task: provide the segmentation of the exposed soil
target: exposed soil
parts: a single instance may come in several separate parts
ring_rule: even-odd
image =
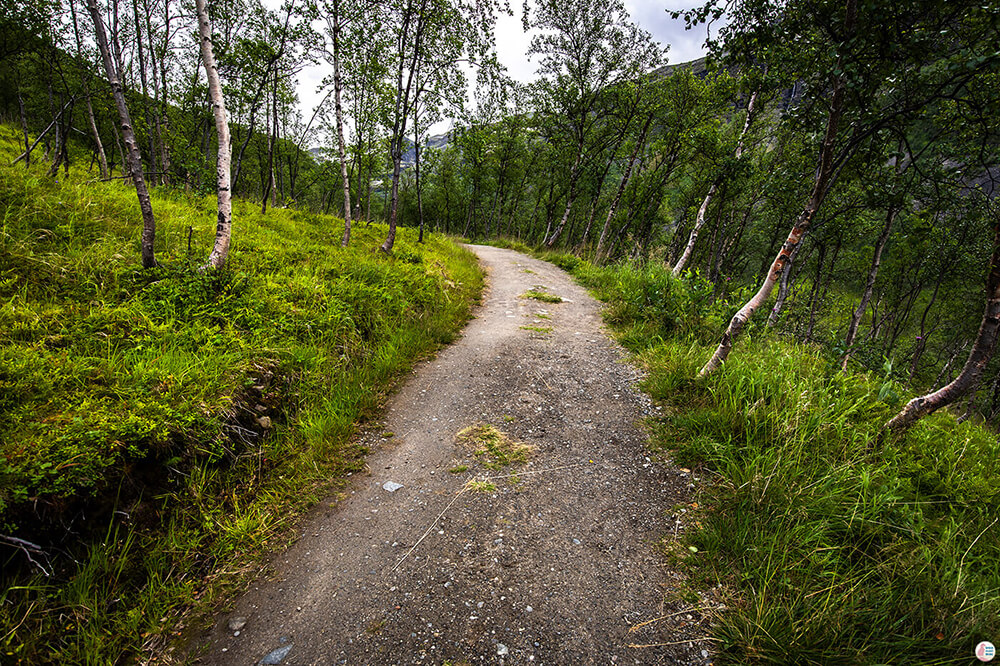
[[[683,603],[675,592],[684,578],[668,566],[662,550],[678,537],[673,506],[690,500],[691,475],[666,461],[652,461],[639,420],[651,412],[650,400],[637,390],[638,372],[602,329],[599,305],[559,268],[508,250],[474,246],[490,276],[485,300],[459,341],[419,367],[391,401],[384,421],[360,435],[372,449],[368,474],[357,474],[343,499],[325,502],[303,523],[300,540],[274,561],[274,577],[256,582],[206,636],[200,663],[225,664],[556,664],[704,664],[710,660],[705,599]],[[527,462],[491,470],[456,433],[483,422],[534,448]],[[567,300],[551,304],[520,296],[540,287]],[[403,486],[392,493],[383,487],[389,481]]]

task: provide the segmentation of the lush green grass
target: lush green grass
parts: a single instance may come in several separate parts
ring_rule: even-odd
[[[16,548],[2,547],[4,584],[0,594],[0,663],[112,663],[158,647],[186,608],[208,608],[241,583],[266,551],[286,541],[296,514],[335,488],[345,473],[359,468],[364,451],[348,442],[357,421],[373,414],[393,381],[419,358],[454,337],[483,285],[475,257],[439,236],[419,246],[410,230],[402,229],[392,257],[377,252],[385,227],[356,225],[350,249],[339,248],[341,220],[290,210],[272,210],[264,217],[254,205],[236,202],[230,266],[221,271],[200,271],[214,237],[214,198],[161,190],[154,193],[159,268],[145,271],[138,266],[139,213],[133,190],[119,183],[94,183],[78,172],[57,182],[35,168],[11,167],[13,131],[0,125],[0,524],[0,532],[43,545],[53,559],[34,558],[53,575],[41,575]]]
[[[721,584],[728,608],[715,619],[721,663],[771,663],[780,664],[971,663],[975,643],[1000,637],[1000,500],[995,479],[1000,478],[1000,448],[996,434],[943,413],[924,420],[902,440],[876,441],[881,427],[901,405],[904,391],[895,382],[858,373],[841,374],[818,348],[781,341],[756,333],[739,341],[724,369],[703,381],[694,377],[713,349],[719,329],[742,299],[741,293],[729,303],[712,303],[708,286],[696,278],[676,280],[660,267],[596,267],[570,256],[551,256],[607,302],[607,318],[648,371],[645,387],[664,407],[665,416],[652,424],[654,446],[670,450],[683,465],[696,466],[709,480],[699,492],[700,513],[689,522],[688,542],[672,554],[690,571],[694,590]]]

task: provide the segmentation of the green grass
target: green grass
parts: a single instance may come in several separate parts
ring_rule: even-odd
[[[475,479],[473,479],[466,482],[464,488],[472,492],[475,492],[487,494],[496,492],[497,488],[496,484],[490,481]]]
[[[671,451],[681,465],[696,468],[707,480],[698,495],[699,513],[673,557],[688,571],[693,589],[721,585],[727,605],[713,625],[721,663],[786,664],[971,663],[975,644],[1000,636],[1000,500],[995,481],[1000,473],[1000,446],[996,434],[969,422],[959,424],[950,414],[937,414],[921,422],[903,439],[877,444],[877,433],[906,399],[904,390],[891,379],[837,371],[836,361],[816,347],[767,338],[755,327],[736,346],[722,370],[702,381],[694,377],[714,348],[720,327],[744,298],[740,292],[725,302],[712,302],[709,286],[698,278],[673,279],[663,267],[600,267],[560,255],[546,257],[569,270],[607,304],[605,317],[648,371],[644,387],[660,404],[665,415],[651,423],[652,446]]]
[[[528,291],[521,295],[521,298],[532,299],[547,303],[560,303],[564,300],[557,295],[551,294],[545,291],[543,287],[536,287],[536,288]]]
[[[533,446],[513,440],[504,432],[489,424],[477,424],[463,429],[455,436],[458,442],[472,449],[474,455],[485,468],[499,470],[512,465],[526,463],[530,454],[535,450]]]
[[[1000,447],[995,434],[942,413],[925,420],[904,439],[876,445],[878,430],[899,407],[897,400],[885,403],[882,383],[861,374],[837,374],[814,350],[782,342],[762,340],[742,344],[719,373],[702,383],[689,380],[709,350],[668,341],[642,355],[649,369],[648,390],[669,406],[669,415],[654,426],[656,445],[676,451],[682,464],[699,465],[714,478],[699,501],[712,508],[701,517],[702,528],[688,535],[699,554],[689,560],[699,580],[731,590],[730,608],[715,627],[726,657],[737,663],[968,663],[975,644],[1000,632],[1000,570],[995,565],[1000,555],[996,518],[1000,505],[993,480],[1000,471]]]
[[[410,229],[401,230],[393,257],[375,251],[387,231],[380,225],[355,225],[350,249],[338,247],[340,220],[293,210],[272,210],[264,217],[253,203],[235,202],[233,248],[227,269],[200,272],[214,237],[214,198],[154,190],[159,268],[145,271],[138,266],[139,213],[134,191],[120,183],[95,183],[78,168],[57,183],[38,168],[12,167],[15,133],[0,125],[0,523],[0,532],[39,544],[51,554],[52,577],[41,575],[16,548],[1,547],[3,575],[0,604],[0,660],[4,663],[114,663],[161,650],[167,636],[242,585],[267,553],[287,542],[297,514],[335,489],[345,473],[361,468],[364,449],[349,442],[357,422],[375,414],[394,381],[418,359],[453,339],[483,284],[474,256],[438,235],[419,245]]]

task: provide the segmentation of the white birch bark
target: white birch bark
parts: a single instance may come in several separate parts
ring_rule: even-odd
[[[679,276],[687,264],[691,256],[700,231],[704,225],[707,211],[710,204],[718,189],[719,179],[712,183],[697,213],[696,219],[683,253],[673,268],[672,273],[675,277]],[[754,92],[751,96],[747,108],[747,115],[733,156],[738,159],[743,155],[745,138],[753,121],[756,111],[756,102],[758,93]]]
[[[230,136],[223,93],[213,50],[210,21],[208,16],[206,0],[196,0],[196,8],[199,28],[201,56],[207,74],[209,94],[216,126],[218,141],[217,174],[217,206],[218,210],[215,243],[205,267],[218,268],[224,265],[228,257],[231,239],[231,198],[230,165],[231,159]]]

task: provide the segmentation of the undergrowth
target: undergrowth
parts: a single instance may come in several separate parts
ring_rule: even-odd
[[[790,664],[970,663],[976,643],[1000,637],[1000,500],[995,481],[1000,473],[1000,445],[994,432],[943,412],[925,419],[903,438],[877,443],[876,435],[905,399],[905,390],[889,378],[839,371],[838,364],[819,348],[771,338],[757,327],[739,341],[723,368],[705,380],[694,379],[733,311],[746,299],[738,292],[726,302],[712,301],[710,285],[696,276],[675,280],[663,266],[596,267],[569,255],[541,255],[568,270],[607,304],[606,319],[647,370],[645,389],[662,404],[664,416],[651,423],[653,446],[670,450],[681,464],[697,467],[712,480],[700,491],[701,516],[688,530],[683,566],[702,586],[720,585],[727,595],[727,607],[714,622],[720,662]]]
[[[185,609],[210,607],[241,583],[266,552],[286,541],[296,514],[331,490],[346,472],[360,468],[363,449],[348,442],[357,421],[373,414],[397,376],[434,348],[453,339],[483,281],[473,256],[437,235],[418,245],[410,229],[401,230],[393,257],[377,252],[386,228],[355,224],[350,249],[339,248],[340,219],[277,208],[262,216],[255,205],[235,201],[233,248],[227,269],[200,271],[214,238],[215,199],[164,189],[154,190],[159,268],[144,271],[138,264],[139,211],[133,189],[118,183],[97,183],[79,169],[56,181],[37,168],[12,167],[15,133],[0,125],[0,519],[3,584],[0,595],[0,663],[115,663],[161,649],[169,634],[183,629]],[[13,539],[40,546],[38,552]]]

